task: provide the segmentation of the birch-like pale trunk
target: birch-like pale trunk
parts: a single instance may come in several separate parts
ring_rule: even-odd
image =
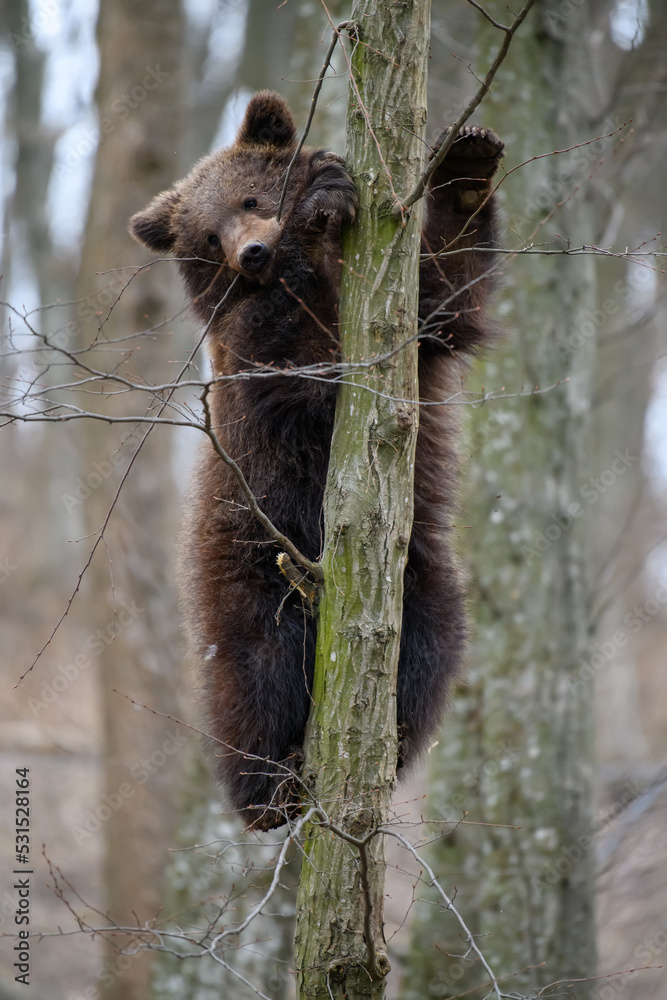
[[[412,520],[414,455],[418,420],[418,405],[393,401],[418,399],[416,340],[385,363],[346,378],[339,391],[325,503],[324,588],[319,610],[316,666],[304,772],[312,793],[332,824],[360,841],[385,821],[394,785],[397,752],[395,691],[402,613],[403,575]],[[430,0],[388,6],[380,18],[372,0],[359,0],[352,15],[360,36],[354,45],[347,125],[347,166],[358,186],[360,201],[358,221],[345,237],[340,329],[343,358],[355,361],[390,351],[416,334],[421,203],[405,218],[396,220],[391,213],[394,196],[411,190],[423,167]],[[363,851],[329,830],[309,826],[297,906],[296,957],[298,994],[301,1000],[383,997],[388,967],[382,932],[384,857],[382,837],[372,835]]]
[[[428,817],[467,823],[452,827],[427,857],[470,925],[485,956],[508,993],[534,996],[550,982],[565,980],[556,992],[565,997],[583,996],[582,988],[567,981],[595,974],[594,873],[594,721],[592,684],[580,683],[581,671],[592,655],[590,604],[592,509],[580,488],[615,457],[594,455],[592,436],[592,390],[595,368],[595,337],[586,334],[596,302],[595,258],[534,255],[507,262],[498,306],[507,339],[485,362],[476,381],[477,391],[517,393],[539,386],[541,394],[491,402],[470,412],[472,468],[464,513],[476,637],[469,654],[466,682],[454,695],[438,747],[432,753]],[[507,169],[539,154],[568,147],[609,131],[591,113],[586,9],[573,5],[565,17],[559,3],[540,2],[518,33],[484,110],[484,121],[505,138]],[[504,183],[504,247],[521,246],[521,240],[556,249],[593,242],[594,212],[588,175],[602,155],[612,156],[614,139],[571,156],[549,156],[528,164]],[[434,1000],[477,993],[487,978],[472,953],[466,953],[455,918],[435,906],[418,910],[400,1000]],[[490,24],[479,23],[479,64],[487,66],[500,40]],[[488,9],[500,19],[507,10],[499,2]]]

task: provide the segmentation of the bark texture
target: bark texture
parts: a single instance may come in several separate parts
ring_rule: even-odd
[[[418,397],[415,342],[384,363],[346,378],[339,391],[325,505],[324,591],[319,612],[317,658],[305,764],[306,779],[311,781],[313,797],[336,827],[361,841],[385,820],[393,788],[397,754],[395,690],[402,612],[403,575],[412,520],[414,453],[419,414],[413,401]],[[357,2],[352,16],[360,36],[353,46],[353,69],[348,116],[346,164],[358,187],[360,199],[358,222],[347,234],[341,300],[341,336],[343,357],[354,361],[391,351],[416,333],[421,203],[408,218],[396,220],[390,215],[395,194],[410,190],[422,169],[430,4],[388,5],[379,18],[376,3]],[[310,827],[299,892],[296,940],[298,989],[300,998],[382,997],[388,966],[381,933],[384,866],[382,838],[373,836],[363,850],[330,831]]]
[[[428,858],[448,891],[457,886],[457,907],[466,917],[489,964],[510,990],[531,994],[554,981],[595,974],[593,811],[594,807],[594,722],[591,684],[579,684],[580,670],[590,658],[590,548],[580,487],[597,468],[592,450],[591,415],[595,343],[590,337],[574,351],[568,345],[595,306],[594,258],[529,256],[507,263],[500,312],[508,340],[481,370],[477,390],[517,392],[539,386],[541,394],[490,403],[470,413],[471,451],[476,461],[469,481],[466,522],[477,636],[470,653],[467,683],[455,696],[440,744],[433,754],[428,815],[434,819],[474,821],[448,832]],[[506,139],[508,169],[538,154],[570,146],[600,134],[585,102],[591,90],[585,44],[586,10],[578,8],[563,16],[560,5],[543,1],[529,14],[485,107],[486,121]],[[505,183],[506,247],[532,242],[557,248],[591,242],[593,207],[576,188],[587,162],[550,156],[526,166]],[[407,1000],[460,996],[487,980],[475,957],[462,946],[458,924],[445,912],[435,920],[432,904],[417,918],[400,998]],[[480,65],[488,65],[501,39],[488,23],[480,27]],[[561,985],[559,995],[576,997],[581,987]],[[501,19],[505,10],[497,3],[490,12]],[[587,153],[592,169],[600,153]]]

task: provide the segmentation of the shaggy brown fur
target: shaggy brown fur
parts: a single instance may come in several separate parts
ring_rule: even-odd
[[[294,165],[281,222],[275,217],[286,168],[295,150],[295,124],[284,100],[265,91],[252,98],[235,144],[201,160],[171,191],[163,193],[130,221],[133,235],[155,252],[175,254],[198,318],[207,323],[236,275],[240,276],[211,325],[207,343],[215,375],[240,375],[258,364],[274,366],[278,373],[224,381],[210,393],[213,422],[222,445],[238,462],[267,516],[313,561],[321,555],[321,515],[335,405],[335,387],[331,382],[291,376],[283,370],[336,359],[341,224],[356,215],[356,191],[338,155],[322,150],[303,149]],[[206,669],[208,730],[218,741],[219,772],[234,806],[251,826],[267,829],[284,821],[284,807],[295,795],[277,762],[297,770],[310,701],[317,624],[275,565],[277,549],[244,505],[235,476],[208,445],[203,451],[189,506],[183,558],[183,594],[189,631]],[[415,757],[440,722],[449,682],[456,672],[466,632],[463,599],[449,540],[456,461],[452,407],[424,407],[421,411],[415,474],[415,518],[407,566],[397,696],[401,767]],[[424,401],[440,400],[460,387],[462,359],[487,339],[490,330],[481,310],[488,292],[489,256],[471,252],[423,262],[420,279],[420,394]],[[493,201],[484,203],[503,145],[489,130],[464,129],[436,174],[428,193],[422,252],[436,252],[457,238],[474,210],[482,206],[456,248],[493,244]]]

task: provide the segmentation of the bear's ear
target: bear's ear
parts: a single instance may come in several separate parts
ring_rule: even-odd
[[[246,110],[243,122],[237,136],[237,143],[245,145],[272,145],[282,147],[294,146],[296,142],[296,131],[294,121],[287,103],[279,94],[269,91],[261,91],[252,98]]]
[[[154,252],[168,252],[173,249],[175,241],[175,233],[172,226],[173,213],[180,200],[180,194],[174,189],[157,195],[142,212],[137,213],[130,219],[129,230],[132,236],[138,241]]]

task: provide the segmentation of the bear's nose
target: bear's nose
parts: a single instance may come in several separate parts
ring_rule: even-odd
[[[253,241],[244,246],[239,254],[239,263],[242,269],[247,272],[258,272],[266,266],[271,258],[271,252],[267,246],[263,243],[258,241]]]

